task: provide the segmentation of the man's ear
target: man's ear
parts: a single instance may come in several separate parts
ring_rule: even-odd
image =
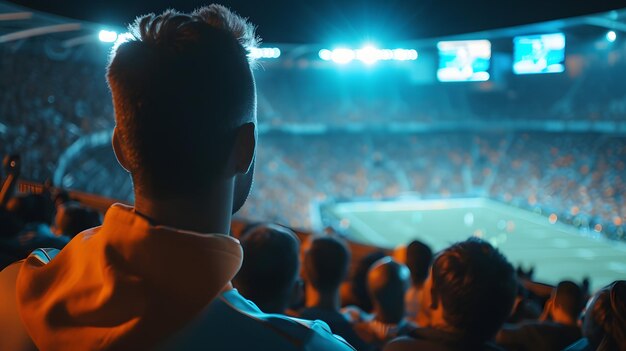
[[[118,162],[123,169],[127,172],[129,172],[128,162],[124,155],[122,151],[121,144],[119,137],[117,134],[117,132],[116,128],[114,128],[112,138],[112,144],[115,156],[116,156]]]
[[[235,172],[241,174],[247,174],[252,167],[255,155],[257,135],[255,124],[250,122],[239,127],[237,130],[233,153],[234,159]]]

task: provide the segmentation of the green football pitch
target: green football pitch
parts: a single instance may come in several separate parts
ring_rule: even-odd
[[[382,202],[359,202],[337,203],[329,209],[341,222],[351,239],[358,242],[390,249],[417,239],[429,244],[436,252],[453,243],[474,236],[480,237],[500,249],[514,265],[521,265],[525,268],[535,266],[535,280],[553,284],[561,280],[568,279],[580,282],[585,277],[590,277],[593,289],[598,288],[618,279],[626,279],[626,244],[605,239],[600,234],[593,231],[585,233],[574,227],[535,213],[500,203],[491,199],[465,199]]]

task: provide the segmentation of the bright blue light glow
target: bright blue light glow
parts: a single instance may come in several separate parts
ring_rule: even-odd
[[[367,46],[363,48],[355,51],[356,60],[357,59],[369,65],[373,64],[377,61],[379,60],[379,50],[371,46]]]
[[[111,43],[116,41],[118,36],[116,32],[115,31],[101,30],[99,33],[98,37],[100,41],[104,42]]]
[[[611,43],[616,41],[617,35],[615,31],[610,31],[606,33],[606,37],[607,41],[611,42]]]
[[[118,35],[117,34],[117,39],[114,44],[113,49],[116,50],[122,44],[132,39],[133,37],[132,33],[126,32]]]
[[[278,48],[252,48],[249,55],[251,58],[258,59],[265,58],[270,59],[274,59],[280,57],[281,53],[280,49]]]
[[[325,61],[330,61],[332,58],[332,53],[330,50],[326,49],[321,49],[318,54],[321,59]]]
[[[419,57],[417,51],[413,49],[378,49],[371,45],[367,45],[362,48],[356,49],[338,48],[333,50],[323,49],[318,52],[320,58],[325,61],[332,61],[341,64],[346,64],[355,60],[360,61],[367,65],[371,65],[379,61],[387,61],[391,60],[402,61],[415,60]]]
[[[393,59],[401,61],[412,60],[416,60],[418,56],[417,51],[415,50],[400,49],[397,49],[393,50]]]
[[[345,64],[351,62],[355,57],[355,53],[353,50],[342,48],[337,48],[339,49],[334,49],[331,54],[331,58],[333,62],[341,64]]]

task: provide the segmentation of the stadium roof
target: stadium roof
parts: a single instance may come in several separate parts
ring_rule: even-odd
[[[626,7],[626,0],[563,1],[555,0],[515,0],[507,1],[477,0],[473,1],[461,0],[436,1],[432,0],[329,0],[307,1],[283,0],[261,1],[224,0],[220,2],[235,9],[258,25],[260,34],[266,42],[281,43],[309,43],[328,44],[340,42],[348,44],[360,43],[364,41],[395,42],[476,32],[598,13]],[[208,2],[198,0],[180,0],[175,2],[164,0],[145,0],[137,1],[117,0],[99,1],[69,0],[61,1],[39,0],[14,0],[13,3],[44,13],[54,14],[69,19],[120,27],[132,21],[136,15],[151,12],[159,12],[171,6],[187,12]],[[11,3],[0,1],[0,13]],[[33,23],[33,28],[42,23]],[[38,15],[32,21],[39,21]]]

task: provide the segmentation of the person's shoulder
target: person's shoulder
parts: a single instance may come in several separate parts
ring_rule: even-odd
[[[264,326],[264,331],[292,340],[294,345],[302,345],[296,349],[317,350],[354,350],[354,348],[341,337],[333,334],[328,324],[320,320],[308,320],[286,316],[281,314],[266,314],[259,310],[252,302],[245,299],[235,290],[232,290],[223,295],[222,302],[226,303],[244,318],[251,319]]]
[[[307,320],[280,315],[271,315],[270,322],[281,326],[286,331],[290,331],[290,335],[295,335],[299,340],[306,341],[303,349],[310,350],[355,350],[352,346],[340,336],[333,334],[328,324],[320,320]]]
[[[327,324],[318,320],[305,320],[278,314],[268,314],[263,312],[252,302],[242,297],[236,290],[232,289],[223,293],[209,305],[197,319],[166,342],[161,350],[202,350],[208,345],[217,350],[248,350],[252,349],[301,350],[328,350],[349,351],[354,350],[344,339],[333,334]]]

